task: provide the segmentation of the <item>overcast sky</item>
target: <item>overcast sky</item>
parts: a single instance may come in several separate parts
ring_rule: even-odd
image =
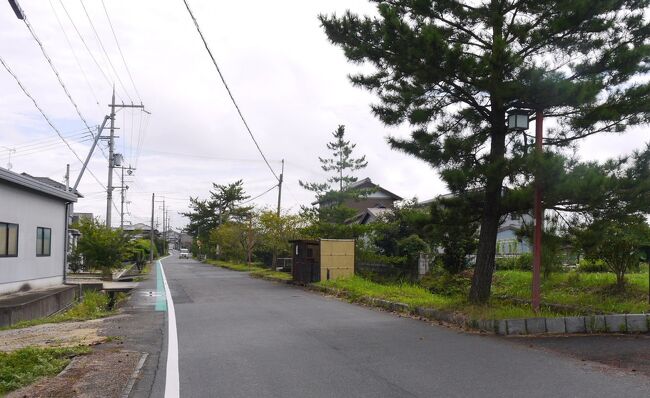
[[[182,0],[104,0],[139,96],[134,89],[117,47],[100,0],[84,0],[85,7],[109,57],[105,56],[79,0],[61,0],[93,55],[87,51],[58,0],[20,0],[21,6],[89,125],[98,126],[109,109],[111,85],[114,81],[119,102],[142,102],[152,115],[143,117],[139,111],[129,109],[118,112],[116,151],[124,154],[126,163],[138,168],[128,183],[128,222],[148,222],[152,192],[165,197],[172,214],[172,227],[182,227],[186,221],[176,213],[186,210],[189,196],[207,197],[212,182],[227,183],[243,178],[247,193],[254,197],[276,184],[244,128],[202,44]],[[406,136],[409,128],[385,128],[370,112],[373,95],[351,86],[346,76],[358,68],[347,62],[340,49],[329,44],[317,19],[319,13],[342,12],[347,9],[363,13],[374,12],[367,0],[189,1],[214,54],[256,138],[278,174],[281,158],[286,160],[283,208],[294,211],[314,198],[298,186],[298,180],[319,181],[325,178],[316,157],[328,155],[325,146],[338,124],[345,124],[347,137],[357,145],[356,152],[367,156],[368,167],[359,173],[402,197],[426,199],[446,191],[433,170],[421,161],[390,149],[386,141],[387,135]],[[82,165],[51,128],[4,68],[0,68],[0,167],[7,167],[11,147],[17,150],[11,155],[12,170],[62,181],[66,163],[71,164],[73,181]],[[90,144],[82,138],[83,124],[23,21],[18,20],[6,1],[0,4],[0,54],[80,156],[86,157]],[[631,152],[649,139],[647,129],[638,129],[623,136],[603,136],[590,139],[581,146],[580,154],[583,159],[601,159]],[[105,192],[89,173],[84,176],[79,189],[85,196],[74,210],[91,212],[104,218],[106,206]],[[105,186],[107,178],[107,160],[97,151],[89,167]],[[275,189],[254,202],[260,207],[274,207],[278,196]],[[119,225],[119,215],[113,208],[113,225]],[[119,190],[113,196],[119,208]]]

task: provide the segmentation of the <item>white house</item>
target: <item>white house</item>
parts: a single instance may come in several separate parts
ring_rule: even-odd
[[[0,168],[0,294],[60,285],[64,282],[65,255],[69,205],[77,201],[77,195],[73,193],[42,182],[32,177],[19,174]]]

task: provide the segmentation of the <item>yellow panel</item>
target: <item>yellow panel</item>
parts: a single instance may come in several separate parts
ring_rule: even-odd
[[[354,274],[355,244],[355,240],[320,240],[321,252],[321,280],[327,280],[327,272],[329,268],[330,279],[335,279],[341,277],[346,277]]]

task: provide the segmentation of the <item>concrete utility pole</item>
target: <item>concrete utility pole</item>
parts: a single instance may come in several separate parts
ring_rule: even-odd
[[[70,165],[68,164],[66,164],[65,184],[65,189],[67,193],[69,191],[70,175]]]
[[[280,217],[281,213],[281,206],[282,186],[283,182],[284,166],[284,159],[282,159],[282,166],[281,173],[279,177],[278,191],[277,212],[277,216]]]
[[[154,238],[154,220],[155,198],[155,193],[152,193],[151,215],[150,237],[150,261],[153,262],[153,258]]]
[[[112,99],[110,106],[111,107],[110,120],[109,150],[108,163],[108,169],[107,192],[106,226],[110,228],[111,227],[112,199],[112,193],[113,189],[112,182],[114,163],[114,133],[115,111],[115,90],[113,86]]]
[[[115,140],[114,130],[116,129],[114,125],[115,121],[115,108],[141,108],[144,112],[149,113],[144,109],[144,105],[124,104],[115,104],[115,89],[113,86],[112,100],[110,106],[111,110],[110,117],[110,134],[108,138],[109,140],[109,166],[107,186],[107,201],[106,220],[106,224],[109,228],[111,225],[112,203],[112,194],[114,188],[112,184],[113,169],[115,168],[115,163],[116,155],[114,152],[114,138]]]
[[[132,173],[137,169],[130,167],[132,166],[126,167],[120,167],[121,171],[121,187],[120,185],[121,193],[121,197],[120,220],[120,228],[124,228],[124,206],[126,202],[126,191],[130,188],[125,184],[125,180],[124,171],[126,168],[127,172],[127,178],[132,175]]]

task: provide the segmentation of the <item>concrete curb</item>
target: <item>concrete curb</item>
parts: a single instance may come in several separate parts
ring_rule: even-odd
[[[362,304],[382,308],[393,312],[406,313],[428,319],[447,323],[464,328],[507,336],[562,334],[609,333],[646,333],[650,331],[650,314],[631,314],[597,315],[550,318],[532,318],[497,320],[475,320],[469,318],[464,314],[422,307],[413,308],[403,303],[369,297],[351,297],[346,291],[314,285],[300,285],[307,289],[318,292],[351,299]]]
[[[412,308],[408,304],[365,296],[355,298],[345,291],[311,284],[301,284],[286,280],[265,276],[259,276],[248,274],[252,277],[302,287],[308,290],[340,297],[346,298],[365,305],[381,308],[394,312],[418,316],[430,320],[438,321],[469,329],[506,336],[565,334],[606,333],[650,333],[650,314],[629,314],[595,315],[548,318],[532,318],[497,320],[474,320],[461,313],[438,310],[433,308],[419,307]]]

